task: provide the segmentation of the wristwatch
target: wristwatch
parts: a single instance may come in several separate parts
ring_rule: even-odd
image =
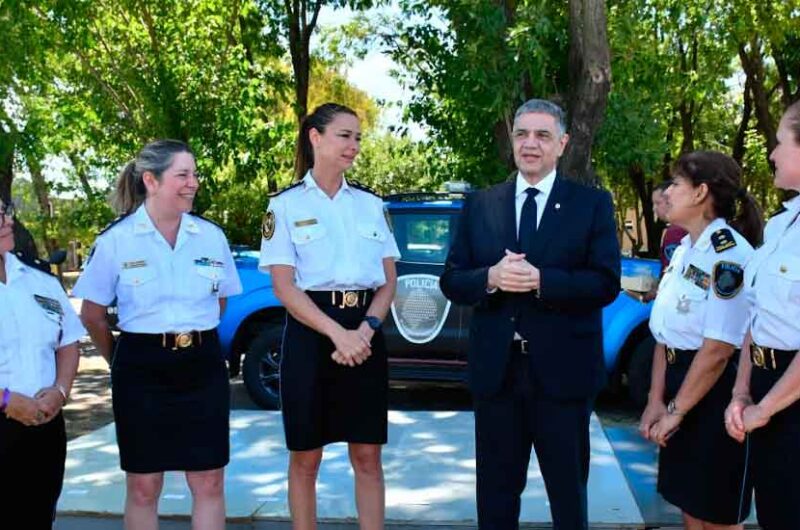
[[[677,407],[674,399],[673,399],[671,400],[670,400],[667,406],[667,410],[668,414],[680,416],[684,416],[685,412],[680,411]]]
[[[377,317],[368,315],[363,318],[363,322],[364,320],[372,330],[376,331],[380,329],[382,325],[381,319]]]

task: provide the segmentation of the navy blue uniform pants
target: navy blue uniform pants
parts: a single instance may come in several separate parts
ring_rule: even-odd
[[[0,497],[0,511],[5,521],[22,521],[26,530],[48,530],[52,528],[57,501],[61,492],[63,480],[66,454],[66,434],[63,416],[60,412],[52,421],[40,426],[26,426],[0,413],[0,478],[3,482],[2,493]]]
[[[507,375],[500,393],[489,397],[474,397],[476,440],[478,522],[480,530],[515,530],[519,529],[520,496],[525,488],[532,445],[536,452],[549,499],[554,530],[585,530],[588,526],[587,503],[587,485],[590,459],[589,428],[592,400],[556,400],[539,395],[531,383],[528,360],[524,354],[514,353],[509,363]]]

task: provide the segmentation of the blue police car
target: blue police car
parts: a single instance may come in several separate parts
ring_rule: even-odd
[[[466,349],[471,308],[451,304],[440,291],[439,282],[463,200],[463,193],[408,193],[386,197],[386,206],[401,255],[397,263],[398,277],[397,293],[384,325],[392,380],[412,380],[462,382],[466,379]],[[279,408],[279,370],[285,311],[273,292],[270,276],[257,271],[258,252],[239,248],[234,253],[244,290],[242,294],[230,298],[219,328],[223,350],[228,357],[232,375],[242,373],[244,383],[253,401],[264,408]],[[650,307],[624,291],[603,312],[605,362],[612,385],[626,384],[636,401],[643,402],[648,391],[653,341],[648,329]],[[630,281],[653,280],[659,276],[659,261],[623,258],[623,277]]]

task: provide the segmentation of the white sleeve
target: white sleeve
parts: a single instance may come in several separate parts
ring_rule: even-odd
[[[111,305],[116,296],[116,287],[119,275],[119,271],[114,259],[113,238],[100,236],[96,241],[85,264],[82,272],[72,291],[75,297],[82,298],[103,306]]]
[[[742,345],[749,320],[749,306],[743,285],[743,271],[741,282],[733,295],[729,295],[729,291],[721,291],[714,283],[720,281],[718,277],[721,273],[718,269],[722,263],[729,267],[742,267],[742,265],[731,261],[722,260],[713,267],[711,285],[709,289],[706,315],[703,332],[704,337],[727,343],[739,349]]]
[[[54,296],[63,309],[64,313],[62,327],[63,333],[58,347],[60,348],[79,341],[82,337],[86,335],[86,331],[66,294],[60,284],[56,280],[53,292]]]
[[[268,272],[271,265],[285,265],[296,266],[296,258],[295,249],[290,236],[284,202],[281,197],[276,197],[270,201],[262,223],[262,238],[259,262],[259,271]]]
[[[243,289],[235,263],[230,248],[228,241],[221,229],[219,233],[222,241],[223,249],[222,248],[225,276],[225,280],[221,283],[219,293],[220,298],[228,297],[240,294]]]

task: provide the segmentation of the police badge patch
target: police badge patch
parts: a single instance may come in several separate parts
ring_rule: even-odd
[[[744,272],[741,266],[736,263],[724,261],[720,261],[715,264],[712,274],[713,279],[712,284],[714,292],[719,298],[728,299],[732,298],[738,294],[743,285]]]
[[[273,210],[268,210],[264,215],[262,223],[262,236],[264,239],[269,240],[273,237],[275,229],[275,216]]]

